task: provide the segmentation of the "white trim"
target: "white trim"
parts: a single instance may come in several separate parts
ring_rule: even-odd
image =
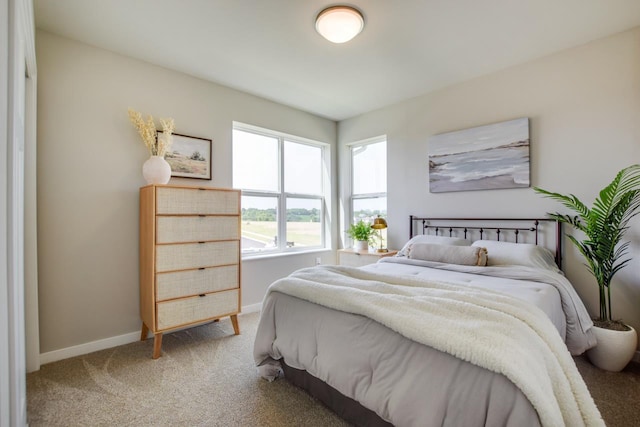
[[[133,332],[77,345],[40,354],[40,365],[44,365],[50,363],[107,349],[139,341],[140,339],[140,331]],[[246,306],[243,306],[240,315],[258,312],[262,309],[262,303],[259,303]]]
[[[21,11],[22,21],[22,29],[25,45],[25,55],[26,71],[25,91],[24,179],[24,279],[26,372],[33,372],[39,370],[39,337],[38,296],[37,243],[37,161],[36,157],[37,145],[36,137],[37,129],[37,74],[35,40],[35,29],[33,5],[33,0],[23,0],[18,3]]]
[[[9,359],[13,349],[9,337],[9,310],[8,289],[9,283],[7,274],[9,259],[7,248],[8,207],[7,180],[9,172],[8,165],[8,132],[7,127],[9,115],[9,98],[8,93],[9,81],[8,77],[9,71],[9,58],[8,54],[9,40],[9,5],[8,0],[0,0],[0,133],[0,427],[10,426],[11,420],[10,415],[12,410],[10,402],[10,396],[13,391],[9,381],[11,367]]]
[[[232,130],[239,130],[258,134],[269,137],[279,137],[292,142],[296,142],[314,146],[319,145],[325,147],[330,147],[330,143],[323,142],[316,140],[269,129],[236,121],[232,121]]]
[[[26,88],[25,111],[25,143],[24,166],[24,263],[25,333],[26,367],[27,372],[37,371],[39,367],[39,327],[38,284],[37,233],[37,143],[36,139],[37,123],[36,119],[37,111],[37,75],[33,72],[25,81]]]
[[[0,233],[0,322],[0,426],[26,426],[26,396],[24,339],[24,280],[23,247],[24,241],[22,204],[24,195],[23,178],[24,130],[25,66],[35,68],[35,46],[33,42],[33,10],[31,0],[0,0],[0,78]]]
[[[304,255],[320,253],[327,252],[332,252],[332,248],[316,248],[303,251],[273,252],[256,252],[254,256],[254,254],[243,254],[242,263],[255,260],[263,260],[271,258],[276,258],[285,256],[300,255]]]
[[[53,362],[102,350],[134,342],[140,340],[140,332],[132,332],[126,334],[90,342],[69,347],[40,354],[40,365],[42,365]]]
[[[21,34],[24,39],[25,47],[24,57],[25,61],[27,77],[33,77],[36,73],[36,61],[35,38],[35,24],[33,2],[32,0],[22,0],[17,2],[18,13],[21,19]]]
[[[242,311],[240,315],[244,314],[248,314],[258,312],[260,312],[262,308],[262,303],[257,303],[252,305],[244,306],[242,307]]]
[[[345,145],[350,148],[357,147],[357,146],[373,144],[387,141],[387,136],[388,135],[384,134],[383,135],[372,137],[366,139],[353,142],[347,143]]]

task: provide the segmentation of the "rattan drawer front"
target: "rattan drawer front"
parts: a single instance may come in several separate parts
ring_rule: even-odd
[[[221,242],[193,243],[183,244],[160,245],[156,246],[156,272],[162,272],[178,270],[183,270],[221,265],[238,264],[239,241],[225,241]]]
[[[226,266],[158,274],[156,279],[157,291],[156,300],[160,301],[187,296],[237,288],[239,287],[238,265]]]
[[[156,194],[157,214],[239,214],[239,198],[240,196],[238,191],[231,191],[162,187],[157,187]]]
[[[231,290],[204,295],[163,302],[157,304],[157,324],[158,330],[164,330],[205,320],[230,314],[234,314],[238,312],[239,299],[238,290]]]
[[[192,242],[218,240],[235,240],[239,239],[239,223],[237,215],[229,217],[223,216],[159,216],[157,219],[157,233],[156,238],[158,244],[165,243]]]

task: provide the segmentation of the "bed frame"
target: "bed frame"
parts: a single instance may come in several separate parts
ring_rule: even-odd
[[[420,234],[429,234],[443,236],[463,238],[469,240],[488,240],[507,241],[517,243],[529,243],[546,247],[552,251],[558,268],[562,269],[562,223],[554,219],[544,218],[447,218],[419,217],[410,215],[409,219],[410,225],[410,238]]]

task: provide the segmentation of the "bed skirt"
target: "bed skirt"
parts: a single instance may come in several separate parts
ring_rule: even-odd
[[[329,385],[310,374],[306,371],[290,367],[281,359],[281,365],[285,378],[294,385],[302,389],[321,402],[344,420],[356,426],[387,427],[393,426],[392,424],[384,420],[373,411],[363,406],[356,401],[344,395]]]

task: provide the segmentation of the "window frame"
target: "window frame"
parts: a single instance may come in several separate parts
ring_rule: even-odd
[[[355,193],[354,190],[355,169],[354,164],[354,150],[360,147],[385,142],[386,153],[388,154],[388,143],[386,134],[380,136],[374,137],[346,144],[349,154],[349,179],[350,177],[349,188],[348,219],[346,223],[347,228],[357,220],[354,217],[354,201],[359,200],[382,198],[383,197],[387,199],[387,203],[384,210],[387,212],[384,216],[385,220],[388,215],[388,187],[386,192],[359,193]],[[386,169],[388,161],[384,164]]]
[[[276,191],[242,189],[242,196],[253,197],[276,197],[276,221],[278,244],[273,250],[260,250],[253,252],[241,252],[242,259],[275,255],[303,253],[329,249],[327,234],[331,226],[327,223],[330,217],[327,212],[331,191],[331,184],[329,179],[331,148],[330,144],[281,132],[233,121],[232,131],[237,130],[277,139],[278,145],[278,163],[277,167],[278,179],[278,190]],[[285,192],[285,152],[284,148],[285,142],[289,142],[311,146],[320,149],[321,163],[321,194]],[[287,236],[287,199],[307,199],[320,201],[320,218],[321,244],[313,246],[287,246],[287,238],[283,239],[279,236]],[[233,136],[232,138],[232,157],[233,155]]]

